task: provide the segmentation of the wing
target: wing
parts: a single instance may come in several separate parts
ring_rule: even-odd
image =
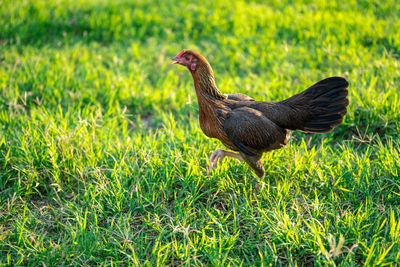
[[[240,151],[250,156],[254,156],[266,151],[279,148],[286,144],[287,131],[281,128],[262,114],[260,111],[247,107],[243,107],[234,110],[227,114],[227,118],[224,124],[224,130],[231,141]]]

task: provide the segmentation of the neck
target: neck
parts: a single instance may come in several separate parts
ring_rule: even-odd
[[[206,62],[202,62],[200,63],[199,63],[195,71],[191,71],[192,76],[193,76],[195,88],[197,93],[198,97],[200,92],[204,94],[205,93],[209,96],[219,100],[227,98],[218,90],[218,89],[215,82],[213,71],[210,65]]]

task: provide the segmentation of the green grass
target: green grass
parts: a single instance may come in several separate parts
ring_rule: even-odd
[[[400,86],[400,1],[255,1],[249,2],[221,0],[195,4],[184,1],[90,1],[0,0],[0,265],[161,265],[342,265],[394,265],[400,261]],[[223,147],[218,141],[206,138],[199,127],[196,97],[188,70],[168,63],[182,48],[191,48],[203,54],[213,66],[219,88],[224,93],[241,92],[261,100],[280,100],[299,92],[321,79],[333,75],[346,77],[350,81],[349,94],[350,104],[344,122],[331,133],[320,135],[293,133],[290,144],[286,148],[264,155],[266,178],[260,181],[245,164],[229,159],[215,170],[207,171],[208,158],[212,150]]]

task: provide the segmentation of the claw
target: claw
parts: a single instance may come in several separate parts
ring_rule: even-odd
[[[238,160],[243,161],[243,158],[239,155],[241,154],[236,153],[221,149],[218,149],[211,153],[210,159],[209,166],[210,164],[210,169],[213,168],[217,167],[218,164],[222,164],[223,160],[226,156],[238,159]]]
[[[218,163],[221,164],[225,156],[224,150],[218,149],[214,151],[210,157],[210,168],[214,168],[217,167]]]

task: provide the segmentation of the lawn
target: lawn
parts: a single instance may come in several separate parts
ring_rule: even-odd
[[[204,1],[200,3],[186,1],[62,0],[0,0],[0,265],[129,265],[223,265],[293,265],[396,265],[400,258],[400,1],[307,1]],[[318,135],[293,132],[288,147],[263,155],[266,177],[260,181],[246,164],[230,159],[214,170],[208,170],[208,159],[212,151],[223,146],[218,140],[208,139],[199,127],[197,99],[189,72],[181,66],[171,65],[169,60],[184,48],[195,50],[204,55],[213,66],[219,88],[224,93],[240,92],[261,100],[282,100],[329,76],[344,76],[349,82],[349,107],[343,123],[330,133]]]

